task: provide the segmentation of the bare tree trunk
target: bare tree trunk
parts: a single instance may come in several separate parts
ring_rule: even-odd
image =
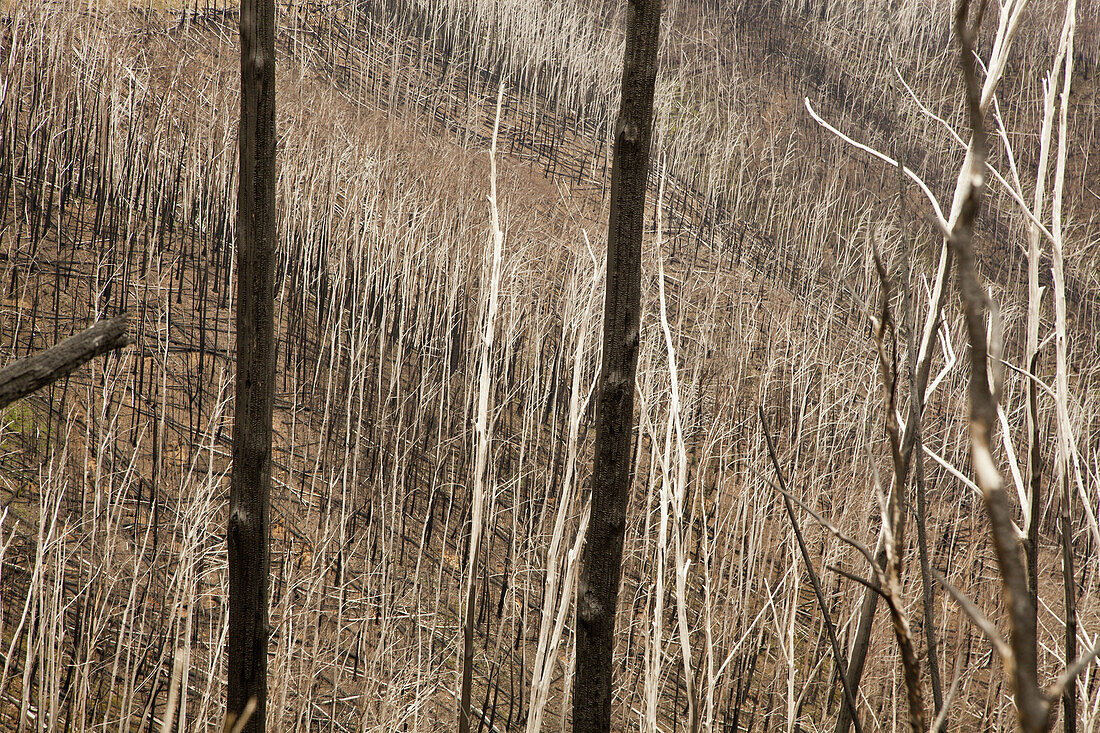
[[[248,717],[244,732],[265,731],[267,686],[268,616],[270,562],[269,546],[272,422],[274,386],[274,278],[276,237],[275,186],[275,0],[242,0],[240,14],[241,62],[241,113],[239,133],[239,177],[237,220],[238,253],[236,329],[237,365],[229,519],[227,536],[230,585],[228,685],[228,718]]]
[[[1077,609],[1072,538],[1070,471],[1072,460],[1072,442],[1068,406],[1068,380],[1066,292],[1065,286],[1062,208],[1066,166],[1068,123],[1068,102],[1073,73],[1074,58],[1073,53],[1076,12],[1076,0],[1069,0],[1059,51],[1064,51],[1063,79],[1059,107],[1058,140],[1054,186],[1052,192],[1052,273],[1056,319],[1055,325],[1056,373],[1055,380],[1058,448],[1056,462],[1056,475],[1063,493],[1060,514],[1064,589],[1065,663],[1068,669],[1077,657]],[[1077,731],[1077,692],[1075,683],[1071,681],[1065,685],[1062,696],[1063,728],[1066,733]]]
[[[913,242],[909,230],[909,221],[906,204],[906,177],[904,173],[903,152],[899,144],[897,175],[899,200],[899,225],[904,245],[903,271],[899,282],[902,301],[903,332],[907,341],[906,369],[910,387],[909,407],[902,454],[906,465],[906,473],[912,472],[915,494],[915,520],[921,578],[923,626],[930,684],[933,696],[934,713],[943,707],[942,683],[938,663],[938,647],[936,637],[933,588],[928,548],[926,486],[924,471],[922,424],[927,376],[918,366],[919,339],[916,310],[912,295]]]
[[[503,82],[499,88],[490,155],[490,190],[489,199],[493,240],[491,265],[489,271],[489,288],[480,360],[478,399],[475,427],[477,442],[475,453],[475,469],[471,513],[471,523],[463,619],[463,651],[459,702],[459,733],[469,733],[472,722],[471,694],[474,659],[474,632],[476,613],[478,562],[484,527],[484,515],[486,500],[486,481],[492,438],[490,411],[492,364],[504,240],[504,235],[501,229],[497,204],[497,173],[496,160],[497,142],[504,89]]]
[[[590,522],[586,535],[578,594],[577,669],[573,709],[573,730],[577,733],[596,733],[610,730],[614,633],[629,489],[631,484],[631,445],[634,422],[634,387],[639,346],[641,250],[652,126],[653,102],[659,44],[661,0],[628,0],[621,106],[615,132],[607,254],[607,280],[604,309],[603,353],[596,409],[596,429]]]
[[[854,690],[849,686],[847,674],[848,663],[839,642],[820,580],[809,555],[804,538],[798,524],[791,498],[784,492],[784,502],[788,518],[791,524],[819,606],[833,653],[836,666],[836,677],[841,684],[844,702],[857,733],[861,733],[862,727],[858,718],[858,708]],[[767,447],[781,490],[787,491],[786,480],[782,472],[772,438],[766,422],[764,408],[759,406],[759,416]]]
[[[991,437],[997,417],[997,400],[1000,389],[996,376],[991,383],[988,362],[999,358],[999,323],[991,312],[993,304],[977,277],[972,237],[983,194],[988,149],[980,91],[973,55],[974,36],[981,23],[982,4],[971,27],[969,0],[962,0],[956,12],[956,35],[960,44],[960,59],[966,84],[967,107],[972,131],[973,169],[958,220],[951,234],[950,244],[956,255],[958,286],[970,348],[970,371],[968,381],[971,463],[978,485],[981,489],[1002,579],[1004,603],[1008,610],[1010,633],[1010,655],[1004,666],[1011,671],[1012,690],[1017,709],[1019,728],[1026,733],[1038,733],[1049,728],[1050,708],[1039,685],[1038,674],[1036,614],[1027,580],[1027,571],[1015,530],[1002,476],[993,458]],[[987,340],[987,322],[993,337]]]
[[[1063,487],[1062,505],[1060,515],[1062,542],[1062,550],[1064,593],[1064,619],[1066,627],[1064,639],[1066,667],[1069,668],[1077,657],[1077,609],[1072,540],[1072,526],[1070,508],[1072,494],[1069,487],[1069,476],[1061,476]],[[1065,733],[1074,733],[1077,729],[1077,694],[1075,681],[1069,681],[1065,686],[1062,694],[1063,726]]]
[[[858,691],[869,646],[872,628],[879,598],[877,577],[872,576],[870,581],[874,588],[866,591],[863,598],[854,641],[847,671],[847,686],[854,691]],[[848,733],[853,721],[850,709],[846,706],[840,706],[835,733]],[[886,556],[885,548],[880,546],[876,551],[875,557],[876,563],[885,564]]]

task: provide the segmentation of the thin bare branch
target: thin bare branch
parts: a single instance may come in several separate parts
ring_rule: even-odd
[[[1012,660],[1012,651],[1007,642],[996,627],[965,594],[940,573],[934,570],[933,574],[935,578],[951,595],[970,619],[974,622],[990,641],[1008,669]]]
[[[837,670],[836,678],[840,681],[845,701],[857,733],[862,732],[854,691],[849,684],[847,676],[848,663],[845,655],[841,648],[820,581],[810,557],[790,499],[784,490],[784,502],[786,511],[797,541],[803,561],[806,566],[830,642]],[[778,480],[781,486],[786,487],[786,481],[777,457],[773,439],[767,425],[765,413],[761,405],[758,412],[769,455]]]
[[[1065,691],[1083,671],[1091,665],[1100,653],[1100,642],[1079,658],[1063,672],[1047,692],[1048,699],[1056,700],[1062,697]]]

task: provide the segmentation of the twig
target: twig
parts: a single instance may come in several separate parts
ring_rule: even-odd
[[[887,594],[883,591],[881,587],[876,586],[871,582],[855,574],[849,572],[835,565],[827,565],[826,568],[831,571],[836,573],[865,587],[869,590],[885,600],[889,601]]]
[[[1055,700],[1061,697],[1063,693],[1075,679],[1079,675],[1093,662],[1100,653],[1100,644],[1097,644],[1088,652],[1082,656],[1067,669],[1050,688],[1047,694],[1051,700]]]
[[[871,565],[878,575],[881,571],[870,550],[860,542],[842,532],[817,512],[808,506],[798,498],[765,478],[761,477],[770,487],[792,501],[811,516],[817,523],[839,539],[859,551]]]
[[[965,655],[956,653],[956,660],[953,680],[945,699],[942,703],[934,721],[930,729],[930,733],[939,733],[946,730],[947,717],[959,686],[962,675],[963,661]]]
[[[849,137],[820,117],[812,107],[808,98],[804,98],[804,105],[811,116],[819,124],[850,145],[867,153],[893,167],[897,167],[899,163],[886,155]],[[941,208],[936,198],[929,188],[919,176],[908,168],[903,168],[905,174],[916,183],[929,201],[935,213],[938,227],[945,236],[950,230]]]

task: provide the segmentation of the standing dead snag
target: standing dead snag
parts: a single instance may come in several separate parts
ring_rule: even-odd
[[[621,105],[615,129],[608,239],[602,362],[598,389],[590,519],[585,539],[581,574],[578,585],[577,666],[573,708],[573,730],[577,733],[597,733],[610,730],[614,629],[620,579],[627,504],[631,478],[631,449],[634,420],[634,388],[639,346],[641,250],[652,126],[653,102],[659,44],[661,0],[628,0]]]
[[[960,0],[955,18],[971,131],[948,217],[919,176],[877,151],[848,138],[807,108],[818,122],[850,144],[888,163],[916,182],[932,205],[945,240],[915,362],[912,356],[917,339],[910,340],[911,410],[903,446],[920,447],[920,406],[926,395],[927,368],[943,305],[953,261],[957,262],[958,285],[970,348],[969,402],[971,459],[977,487],[983,497],[999,564],[1010,633],[1007,641],[978,608],[941,576],[940,581],[991,642],[1003,661],[1016,703],[1021,730],[1031,733],[1050,729],[1058,698],[1064,695],[1067,731],[1074,729],[1072,681],[1100,650],[1100,645],[1070,664],[1074,655],[1072,579],[1066,589],[1066,670],[1056,683],[1043,690],[1038,679],[1036,606],[1038,489],[1040,473],[1035,392],[1029,391],[1030,476],[1031,498],[1025,498],[1022,479],[1015,475],[1023,508],[1030,509],[1032,558],[1030,572],[1022,557],[1021,532],[1015,527],[1004,482],[993,456],[993,437],[997,424],[1006,420],[998,404],[1004,363],[1000,358],[1002,333],[997,309],[977,277],[972,237],[987,176],[992,176],[1008,189],[1032,223],[1029,254],[1028,373],[1031,380],[1038,346],[1038,306],[1042,291],[1038,286],[1038,234],[1041,230],[1054,244],[1055,310],[1065,315],[1058,284],[1059,234],[1047,231],[1039,221],[1054,99],[1051,85],[1047,89],[1035,210],[1031,212],[1021,195],[1018,177],[1014,187],[986,162],[988,146],[984,120],[1004,71],[1012,41],[1029,0],[1012,0],[999,4],[1000,18],[991,56],[984,65],[985,80],[979,85],[974,37],[987,3],[983,0],[972,24],[968,0]],[[881,584],[868,590],[851,658],[849,680],[858,682]],[[1050,391],[1057,401],[1059,424],[1059,460],[1073,453],[1064,403],[1065,388]],[[1069,0],[1058,59],[1072,44],[1075,3]],[[949,691],[932,728],[937,729],[945,722],[952,695]],[[838,733],[848,730],[847,711],[842,707],[837,725]],[[1083,503],[1093,531],[1100,535],[1088,502]],[[1064,566],[1068,572],[1073,560],[1063,541]],[[1055,201],[1059,200],[1063,178],[1056,174]],[[1058,319],[1055,334],[1064,337],[1064,320]],[[890,435],[897,465],[897,435]],[[1059,354],[1059,373],[1064,374],[1064,352]],[[999,131],[1007,149],[1011,147],[1002,127]],[[1065,466],[1059,466],[1063,492]],[[1066,86],[1072,75],[1066,64]],[[891,418],[894,434],[900,424]],[[1057,230],[1057,202],[1053,229]],[[925,584],[925,599],[932,597]],[[1066,121],[1063,105],[1062,128]]]
[[[899,201],[899,225],[904,244],[903,272],[900,277],[900,286],[902,317],[902,332],[907,339],[906,369],[910,387],[908,414],[901,449],[902,475],[906,476],[911,472],[915,492],[915,520],[922,595],[922,622],[928,672],[934,706],[933,712],[944,712],[942,724],[933,726],[932,733],[940,733],[946,721],[946,707],[943,700],[942,685],[938,662],[938,650],[934,606],[934,592],[928,544],[927,525],[927,500],[924,468],[922,419],[928,368],[918,369],[917,356],[918,347],[915,306],[911,291],[912,283],[912,240],[907,229],[907,217],[905,201],[905,177],[900,155],[897,169]],[[894,483],[898,490],[904,493],[905,481]],[[884,299],[884,311],[888,304]],[[915,451],[916,460],[911,459]]]
[[[1063,76],[1059,107],[1059,127],[1055,181],[1052,193],[1052,276],[1054,288],[1055,319],[1057,442],[1056,477],[1063,491],[1060,514],[1064,600],[1064,658],[1067,665],[1077,656],[1077,608],[1070,508],[1073,494],[1070,488],[1072,441],[1068,407],[1069,394],[1068,379],[1066,290],[1065,286],[1062,205],[1066,166],[1068,99],[1073,76],[1074,55],[1073,50],[1076,19],[1076,0],[1069,0],[1058,52],[1048,88],[1048,97],[1053,103],[1054,77],[1059,71],[1058,58],[1062,59]],[[1062,700],[1064,731],[1071,733],[1077,729],[1077,697],[1075,683],[1065,685]],[[1053,105],[1049,104],[1044,123],[1048,130]]]
[[[1074,683],[1074,678],[1100,650],[1100,645],[1072,664],[1073,646],[1067,645],[1066,671],[1049,690],[1043,690],[1039,683],[1036,610],[1017,530],[1013,527],[1010,505],[990,447],[1000,391],[997,369],[991,384],[988,364],[999,362],[999,326],[994,305],[977,278],[972,238],[987,173],[985,124],[973,53],[974,30],[968,26],[969,0],[962,0],[955,19],[966,89],[967,108],[973,137],[974,165],[959,219],[949,240],[957,260],[959,290],[971,352],[969,383],[971,459],[976,482],[981,489],[1000,569],[1010,632],[1008,643],[997,642],[996,630],[981,622],[980,613],[956,591],[954,595],[994,642],[1010,678],[1020,729],[1026,733],[1041,733],[1050,729],[1058,701]],[[991,338],[987,344],[986,311],[992,311]],[[1067,713],[1067,721],[1072,725],[1076,710]],[[1073,707],[1072,693],[1062,702]],[[1060,193],[1061,179],[1056,184],[1056,200]],[[1073,614],[1072,604],[1067,601],[1067,614]],[[980,26],[980,10],[973,29]],[[1072,14],[1066,20],[1072,29]],[[1063,533],[1067,518],[1063,515]]]
[[[501,229],[497,201],[497,170],[496,163],[497,143],[504,89],[503,81],[499,87],[490,153],[490,189],[489,200],[492,234],[492,255],[489,277],[489,289],[480,359],[478,397],[475,428],[477,438],[469,547],[463,618],[463,647],[459,705],[459,733],[469,733],[472,721],[471,695],[474,654],[474,629],[476,617],[477,573],[481,541],[484,533],[485,489],[492,437],[490,410],[492,359],[498,308],[504,237]]]
[[[237,359],[229,519],[227,536],[230,589],[229,611],[227,719],[236,720],[247,717],[243,730],[249,733],[265,731],[266,714],[269,580],[270,570],[269,538],[272,426],[275,360],[274,335],[274,279],[276,236],[275,187],[275,0],[242,0],[240,14],[241,64],[241,112],[239,132],[239,168],[237,220],[238,251],[236,337]],[[253,714],[245,712],[254,705]]]
[[[875,265],[881,285],[881,307],[879,316],[875,321],[874,333],[883,392],[884,415],[894,474],[894,485],[887,495],[881,488],[875,463],[871,462],[872,473],[881,504],[884,559],[881,572],[883,596],[887,603],[901,656],[907,693],[910,729],[917,733],[927,729],[920,675],[920,666],[911,629],[901,600],[903,560],[905,552],[905,535],[908,511],[905,491],[915,431],[910,429],[903,440],[899,413],[897,409],[898,366],[896,329],[890,309],[891,291],[889,277],[876,246],[873,251]],[[910,412],[910,426],[919,422],[919,415]],[[886,333],[891,336],[890,349],[886,343]],[[913,397],[914,406],[919,398]]]
[[[945,212],[927,184],[912,170],[879,151],[852,139],[820,117],[812,108],[807,97],[804,101],[808,112],[819,124],[850,145],[899,170],[899,174],[914,182],[931,205],[936,223],[944,236],[929,304],[919,339],[913,339],[914,344],[919,343],[916,356],[909,368],[912,380],[910,418],[903,449],[911,451],[918,446],[919,416],[929,393],[927,386],[934,349],[948,290],[948,278],[952,269],[955,250],[949,242],[959,221],[978,160],[977,142],[973,138],[966,144],[966,154],[958,174],[950,208]],[[976,94],[978,109],[983,115],[992,102],[1003,75],[1028,0],[1011,0],[1002,5],[991,55],[984,65],[987,71],[983,84]],[[872,630],[880,589],[873,584],[866,592],[862,603],[850,657],[848,683],[854,688],[858,688],[870,646]],[[841,707],[834,733],[847,733],[852,723],[847,707]],[[881,538],[876,557],[880,563],[886,562],[886,551]],[[924,470],[918,467],[918,482]],[[918,452],[917,463],[922,459]]]
[[[957,262],[958,284],[970,346],[969,390],[971,459],[976,481],[982,492],[998,560],[1010,622],[1010,658],[1005,660],[1005,668],[1009,671],[1021,729],[1027,733],[1044,731],[1048,728],[1049,707],[1039,687],[1037,672],[1036,621],[1027,575],[1002,478],[995,464],[991,448],[993,427],[997,417],[997,385],[990,385],[988,371],[988,350],[985,314],[991,304],[976,275],[972,239],[974,226],[980,207],[986,173],[987,144],[973,51],[973,31],[968,25],[969,3],[965,0],[959,4],[956,20],[956,34],[960,43],[960,56],[966,88],[966,102],[972,130],[973,165],[959,216],[949,241]]]
[[[792,500],[788,492],[785,478],[782,472],[772,437],[767,425],[764,409],[760,405],[758,412],[770,459],[775,470],[779,488],[783,494],[785,509],[795,535],[801,556],[807,569],[832,650],[836,667],[835,679],[840,683],[843,694],[843,702],[848,710],[857,733],[862,733],[862,728],[858,716],[858,708],[854,692],[848,683],[847,672],[848,663],[844,652],[840,645],[819,578],[813,565],[795,514]]]

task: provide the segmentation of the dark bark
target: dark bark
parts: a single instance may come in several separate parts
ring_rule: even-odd
[[[38,390],[71,373],[94,357],[123,347],[131,343],[127,333],[127,322],[124,315],[107,320],[101,321],[92,327],[68,338],[51,348],[15,361],[0,369],[0,409]]]
[[[602,363],[598,389],[590,521],[585,540],[578,590],[578,640],[573,712],[574,733],[602,733],[610,730],[614,634],[627,507],[631,478],[631,447],[634,423],[634,388],[639,344],[641,253],[659,40],[661,0],[628,0],[621,106],[615,129],[607,255],[607,278],[604,310]]]
[[[921,572],[923,627],[931,688],[933,694],[934,714],[939,712],[943,705],[942,683],[939,667],[937,638],[935,624],[935,601],[927,536],[927,509],[926,486],[923,464],[921,426],[919,420],[913,428],[916,432],[916,447],[917,457],[913,464],[913,471],[916,490],[918,554]],[[946,717],[941,728],[933,733],[941,733],[946,730],[947,722]]]
[[[864,594],[851,655],[847,672],[848,688],[858,691],[869,644],[880,592],[877,576],[872,575],[870,582],[871,586]],[[850,711],[846,706],[841,706],[834,733],[848,733],[853,721]],[[875,561],[881,568],[886,562],[886,552],[883,547],[875,554]]]
[[[1037,405],[1037,389],[1033,379],[1028,378],[1027,383],[1027,391],[1029,434],[1028,473],[1031,497],[1027,551],[1028,576],[1033,608],[1038,608],[1038,564],[1039,542],[1039,523],[1041,515],[1043,459],[1040,446]],[[1031,375],[1037,374],[1038,353],[1033,353],[1029,361],[1028,370]]]
[[[803,561],[806,566],[825,626],[836,664],[836,678],[841,684],[844,703],[857,733],[862,733],[862,728],[858,718],[857,702],[853,691],[848,682],[847,672],[848,664],[844,653],[840,646],[835,627],[828,609],[828,605],[817,573],[813,565],[790,498],[787,494],[787,485],[778,460],[772,437],[767,426],[763,407],[759,407],[759,414],[766,441],[767,448],[780,486],[784,493],[783,497],[788,518],[794,531]]]
[[[269,544],[272,420],[274,385],[274,276],[276,235],[275,202],[275,0],[244,0],[241,5],[241,111],[239,139],[237,314],[237,363],[229,520],[227,537],[230,584],[228,691],[228,716],[238,718],[253,698],[256,706],[243,730],[251,733],[265,730],[267,685],[268,615],[270,562]]]

